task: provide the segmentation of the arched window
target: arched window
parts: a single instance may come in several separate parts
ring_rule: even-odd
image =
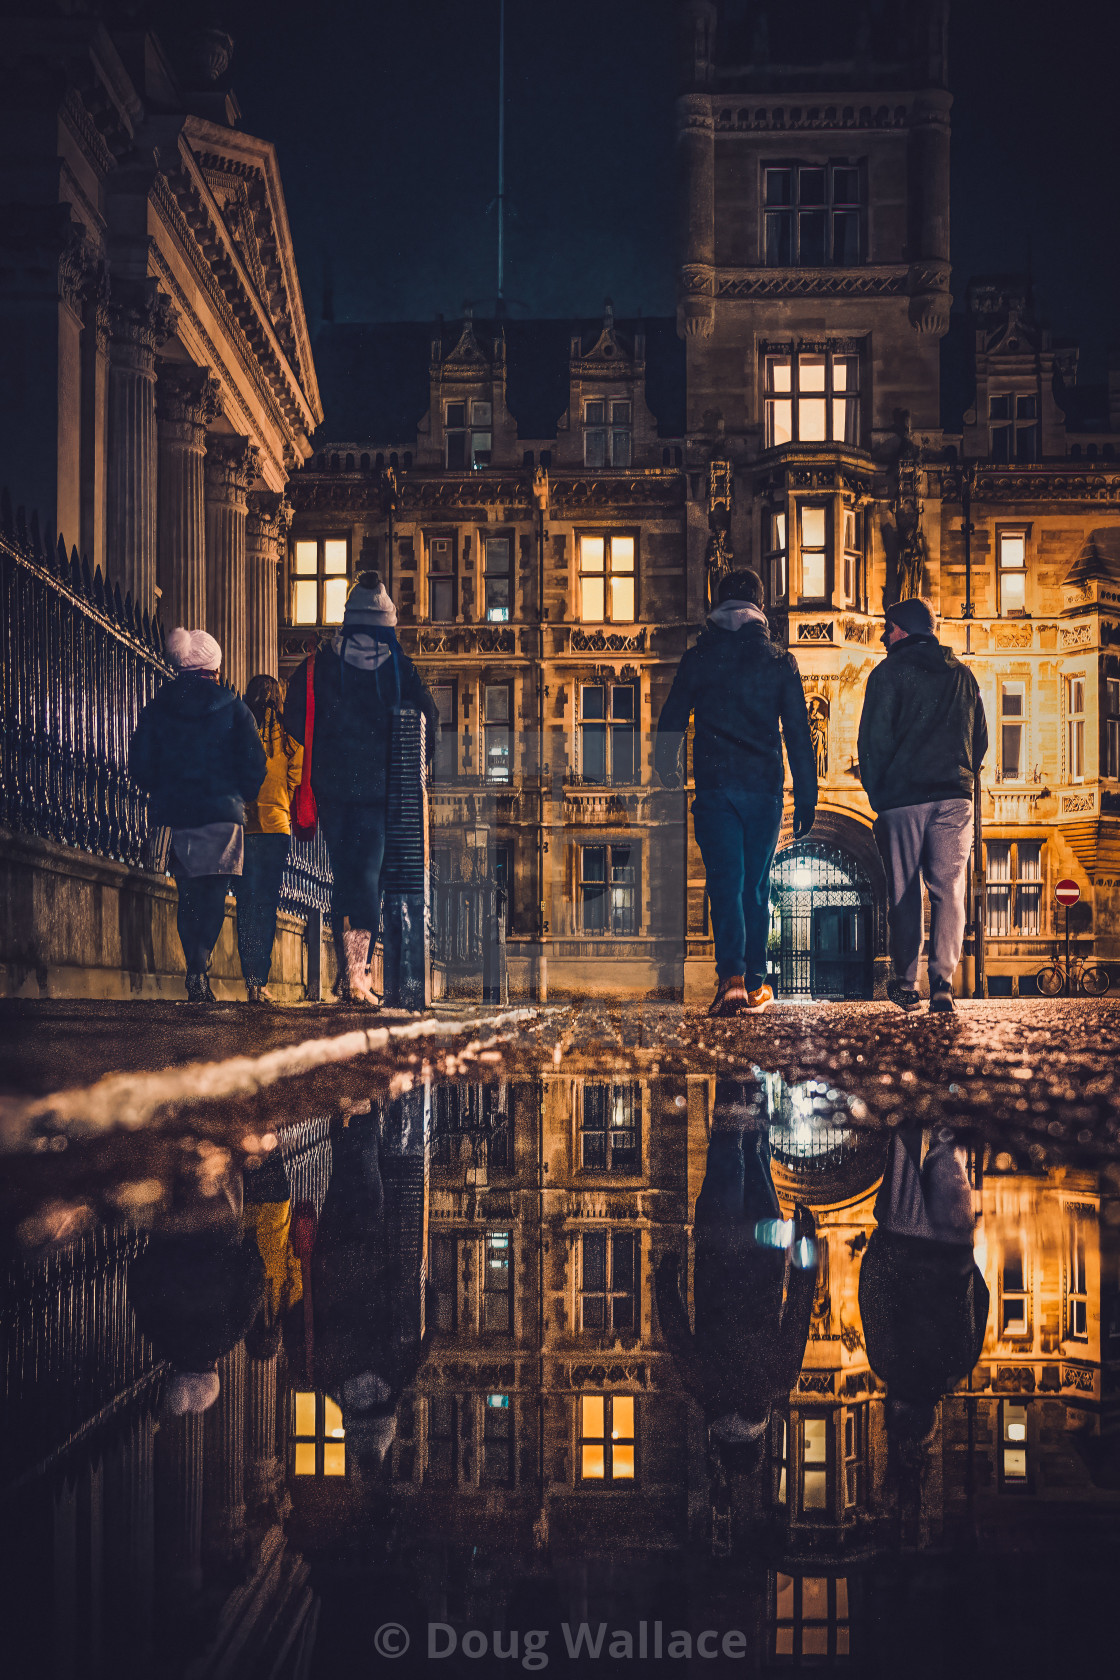
[[[363,470],[368,470],[370,463],[370,459],[368,453],[363,452],[360,457],[360,468]]]

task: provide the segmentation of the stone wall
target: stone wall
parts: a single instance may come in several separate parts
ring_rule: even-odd
[[[177,888],[169,877],[152,874],[48,841],[0,830],[0,995],[34,997],[149,998],[184,999],[184,960],[176,931]],[[305,922],[300,917],[285,912],[279,916],[269,991],[281,1003],[304,1001],[308,970]],[[237,952],[235,904],[231,898],[211,969],[211,982],[218,999],[236,1000],[245,997]],[[322,967],[324,994],[328,995],[335,973],[333,949],[329,936],[323,938]]]

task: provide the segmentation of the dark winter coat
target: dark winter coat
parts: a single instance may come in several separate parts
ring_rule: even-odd
[[[256,799],[265,777],[268,762],[251,711],[234,693],[199,673],[185,673],[165,685],[142,711],[131,743],[129,767],[133,780],[150,795],[150,819],[160,827],[197,827],[220,822],[243,823],[246,804]]]
[[[427,719],[429,759],[434,752],[439,730],[438,710],[433,699],[411,660],[400,649],[377,670],[366,670],[345,662],[328,645],[316,651],[314,675],[315,714],[310,781],[317,799],[333,803],[382,804],[387,796],[393,713],[396,706],[418,708]],[[296,741],[305,745],[307,669],[306,660],[288,682],[283,726]]]
[[[683,657],[658,721],[655,762],[662,779],[676,775],[681,743],[691,713],[695,715],[694,776],[696,789],[744,788],[781,797],[784,779],[782,740],[784,734],[796,806],[814,807],[817,796],[816,762],[800,675],[794,656],[771,640],[766,626],[754,620],[734,632],[710,622]]]
[[[731,1412],[749,1420],[761,1419],[775,1401],[788,1396],[799,1377],[808,1336],[817,1275],[816,1265],[807,1268],[787,1267],[785,1251],[744,1246],[730,1251],[703,1243],[698,1234],[694,1280],[696,1333],[692,1331],[680,1285],[679,1264],[675,1256],[667,1256],[656,1269],[656,1291],[659,1319],[683,1384],[703,1406],[708,1422]]]
[[[945,1243],[878,1230],[872,1236],[862,1260],[858,1295],[868,1361],[893,1397],[919,1404],[932,1403],[951,1390],[974,1368],[982,1350],[990,1303],[989,1292],[969,1244]]]
[[[988,744],[985,714],[976,679],[971,670],[931,636],[911,636],[891,647],[887,658],[872,671],[867,682],[858,740],[859,772],[872,809],[877,813],[913,804],[973,797],[975,772],[982,766]]]
[[[252,1242],[223,1238],[209,1231],[175,1235],[154,1234],[144,1252],[129,1266],[128,1291],[139,1328],[152,1343],[158,1356],[184,1372],[208,1371],[245,1336],[254,1321],[263,1299],[265,1275],[261,1256]]]

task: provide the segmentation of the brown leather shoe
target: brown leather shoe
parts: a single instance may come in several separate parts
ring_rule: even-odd
[[[712,1017],[731,1017],[740,1013],[747,1003],[747,994],[744,975],[731,975],[720,982],[716,996],[707,1014]]]
[[[745,1006],[741,1013],[760,1013],[772,1004],[774,1000],[773,988],[765,982],[762,986],[747,993]]]

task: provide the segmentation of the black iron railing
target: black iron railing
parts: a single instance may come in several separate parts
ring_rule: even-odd
[[[328,921],[332,876],[326,846],[320,830],[310,842],[292,841],[281,884],[280,903],[281,908],[300,913],[318,910]]]
[[[140,712],[169,674],[160,627],[85,562],[59,542],[57,550],[42,547],[34,523],[30,534],[12,519],[9,501],[0,497],[0,822],[10,830],[70,844],[92,853],[137,865],[151,862],[146,798],[128,775],[128,748]]]

